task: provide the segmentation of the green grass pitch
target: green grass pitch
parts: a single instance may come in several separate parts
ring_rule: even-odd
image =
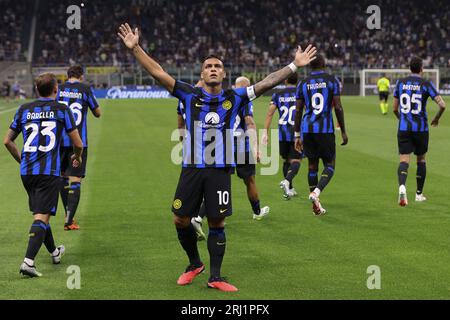
[[[320,198],[329,212],[324,217],[313,217],[307,196],[306,161],[294,183],[300,197],[283,202],[278,184],[282,178],[281,171],[275,176],[257,176],[257,182],[262,203],[271,207],[271,214],[264,221],[254,222],[243,184],[237,177],[233,177],[233,216],[227,220],[227,249],[222,273],[241,290],[236,294],[226,294],[206,288],[207,275],[200,275],[191,286],[178,287],[175,280],[187,265],[187,259],[178,242],[170,209],[181,167],[171,163],[170,152],[175,143],[170,141],[170,134],[176,126],[175,100],[101,100],[104,116],[100,119],[89,118],[90,142],[87,177],[82,186],[82,197],[77,217],[82,229],[78,232],[64,232],[62,208],[51,222],[56,242],[65,244],[67,251],[61,265],[53,266],[44,246],[37,258],[37,267],[45,275],[38,279],[24,279],[19,276],[18,269],[25,252],[31,216],[28,210],[26,194],[21,184],[18,166],[4,148],[0,153],[0,299],[407,299],[450,299],[450,257],[448,251],[450,223],[449,170],[450,114],[444,114],[440,127],[431,129],[428,171],[425,192],[429,200],[424,203],[411,202],[415,188],[415,164],[411,164],[408,181],[410,206],[402,209],[397,204],[397,163],[396,120],[392,113],[381,117],[376,98],[343,97],[349,140],[347,147],[337,146],[337,164],[335,177]],[[66,268],[75,264],[81,268],[81,290],[68,290]],[[381,290],[367,289],[367,267],[375,264],[381,268]],[[15,104],[0,102],[0,129],[3,136],[13,116]],[[258,127],[262,127],[269,99],[260,97],[255,103],[255,116]],[[209,265],[206,243],[200,241],[199,246],[204,262]],[[429,102],[430,118],[438,110],[433,102]]]

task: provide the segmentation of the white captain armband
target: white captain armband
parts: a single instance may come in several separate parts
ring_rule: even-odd
[[[251,86],[247,87],[247,95],[250,101],[254,100],[255,98],[256,100],[256,95],[255,93],[254,86]]]
[[[293,62],[288,65],[288,66],[294,74],[297,70],[298,68]]]
[[[301,133],[299,132],[295,132],[294,135],[295,138],[300,138],[301,137]]]

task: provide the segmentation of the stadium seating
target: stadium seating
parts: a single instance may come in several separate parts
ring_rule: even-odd
[[[206,1],[202,0],[188,1],[179,0],[165,1],[135,1],[133,5],[124,6],[121,0],[105,0],[91,1],[82,12],[82,27],[80,31],[68,30],[65,23],[67,18],[66,9],[71,1],[47,0],[40,2],[34,56],[34,64],[64,64],[75,62],[86,64],[113,65],[133,63],[133,59],[118,43],[115,35],[119,23],[125,21],[141,27],[143,34],[143,46],[150,51],[164,64],[178,65],[198,62],[199,58],[213,51],[223,56],[229,65],[271,66],[286,62],[291,58],[292,50],[297,43],[314,42],[325,52],[330,65],[338,67],[361,68],[398,68],[404,66],[407,57],[414,53],[424,57],[426,66],[443,67],[450,66],[450,8],[450,1],[440,0],[413,5],[414,1],[400,0],[387,0],[382,13],[382,31],[368,30],[366,26],[367,15],[366,10],[372,1],[328,1],[324,0],[308,1],[299,0],[287,1],[254,0],[246,1]],[[17,37],[18,28],[15,34],[0,33],[0,52],[5,49],[3,43],[9,43],[8,49]],[[17,58],[17,51],[24,51],[16,43],[14,54],[8,53],[9,57]],[[13,3],[24,3],[20,0]]]

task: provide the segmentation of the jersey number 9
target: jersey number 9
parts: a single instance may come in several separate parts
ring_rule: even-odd
[[[322,94],[320,93],[316,93],[312,96],[311,100],[312,108],[313,108],[313,112],[315,115],[319,115],[323,110],[324,106],[324,98]]]

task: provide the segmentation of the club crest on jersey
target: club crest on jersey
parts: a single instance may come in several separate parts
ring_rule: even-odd
[[[174,209],[178,209],[177,210],[181,208],[182,206],[182,201],[180,199],[176,199],[175,201],[174,199],[173,205]]]
[[[231,101],[227,100],[223,102],[222,107],[222,108],[226,110],[230,110],[232,108],[232,104]]]

